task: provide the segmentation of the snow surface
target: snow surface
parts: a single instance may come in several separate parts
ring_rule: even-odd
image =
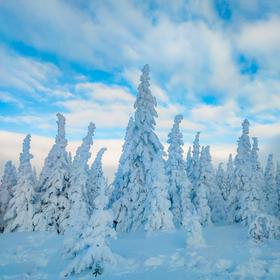
[[[175,231],[168,233],[156,233],[148,237],[144,232],[126,233],[119,234],[117,240],[111,240],[111,250],[122,257],[116,267],[105,267],[104,274],[98,277],[102,279],[113,280],[117,279],[130,280],[159,279],[163,280],[210,279],[233,280],[246,279],[280,279],[280,241],[270,241],[260,244],[255,244],[247,238],[247,229],[238,224],[230,226],[212,226],[204,229],[204,235],[207,246],[198,248],[187,248],[185,244],[186,234],[184,230]],[[68,260],[63,258],[63,236],[50,233],[36,232],[32,233],[12,233],[2,234],[0,238],[0,280],[23,280],[27,279],[38,280],[51,279],[49,280],[65,279],[59,275],[67,265]],[[96,278],[88,270],[87,272],[66,279],[94,279]]]

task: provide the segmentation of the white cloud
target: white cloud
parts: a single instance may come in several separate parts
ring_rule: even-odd
[[[9,93],[8,92],[0,91],[0,102],[5,103],[10,103],[14,104],[20,108],[24,107],[23,106],[23,103],[17,98],[16,98]]]
[[[39,62],[33,59],[21,56],[9,51],[3,47],[0,46],[0,83],[2,87],[7,87],[10,89],[14,89],[38,95],[36,97],[43,97],[42,93],[50,93],[50,88],[49,90],[48,85],[51,81],[57,79],[55,78],[61,74],[58,68],[52,64],[49,63]]]
[[[255,22],[250,22],[244,25],[238,38],[238,43],[240,48],[250,52],[259,53],[265,53],[269,54],[272,52],[279,52],[280,46],[280,35],[279,31],[280,25],[280,17],[272,16],[273,17]]]

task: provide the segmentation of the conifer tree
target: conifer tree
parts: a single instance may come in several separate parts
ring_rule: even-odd
[[[276,188],[277,192],[276,193],[278,202],[277,205],[277,211],[276,215],[279,219],[280,217],[280,164],[278,161],[277,163],[276,174],[275,178],[276,182]]]
[[[266,212],[271,215],[276,215],[277,213],[277,207],[278,203],[277,198],[277,193],[275,175],[275,169],[273,159],[273,155],[269,153],[265,170],[264,177],[265,184],[264,186],[265,200]]]
[[[14,195],[9,202],[7,211],[4,217],[5,228],[5,232],[26,231],[30,231],[34,230],[32,221],[34,213],[34,194],[35,180],[33,170],[31,164],[31,160],[33,156],[30,152],[30,146],[31,136],[27,135],[23,142],[23,147],[22,151],[20,155],[19,164],[17,183],[15,187]]]
[[[118,211],[122,211],[122,205],[117,205],[123,200],[118,200],[124,195],[125,191],[124,188],[126,188],[128,184],[128,180],[131,173],[132,165],[131,167],[132,157],[131,159],[132,152],[131,150],[133,138],[134,125],[134,121],[132,117],[131,117],[127,126],[126,133],[123,146],[122,149],[122,153],[119,162],[118,170],[117,170],[113,184],[114,189],[113,190],[112,196],[110,201],[110,205],[111,205],[115,202],[116,202],[114,206]]]
[[[1,180],[0,191],[0,231],[4,231],[4,223],[3,219],[7,209],[9,202],[13,196],[15,191],[15,186],[17,182],[17,178],[16,169],[14,165],[13,166],[12,161],[7,161],[5,164],[4,168],[4,172]]]
[[[231,197],[230,206],[232,215],[232,219],[236,222],[240,222],[242,218],[241,215],[242,200],[241,197],[245,189],[251,188],[247,184],[250,184],[251,172],[251,146],[249,134],[249,122],[246,118],[242,124],[242,134],[238,141],[237,155],[236,155],[234,163],[235,167],[234,174],[234,184],[231,190]]]
[[[189,180],[191,180],[192,174],[192,153],[191,148],[190,146],[187,153],[186,162],[186,170]]]
[[[192,181],[193,185],[197,185],[196,184],[199,178],[200,172],[200,146],[199,142],[200,132],[197,132],[195,139],[193,143],[192,158]]]
[[[65,135],[65,119],[63,115],[58,113],[57,116],[57,125],[58,127],[55,142],[46,159],[39,179],[38,188],[38,203],[36,213],[34,220],[36,230],[49,231],[53,231],[59,233],[63,233],[67,227],[70,207],[69,194],[68,196],[69,188],[69,181],[70,177],[69,160],[68,154],[66,150],[67,142]]]
[[[246,184],[244,186],[243,192],[241,196],[241,220],[245,225],[249,225],[257,216],[261,210],[261,198],[263,197],[262,193],[262,189],[263,181],[261,167],[258,158],[258,152],[259,150],[258,145],[258,141],[256,137],[252,137],[253,142],[251,154],[251,174],[250,181]]]
[[[151,95],[149,80],[149,66],[145,65],[142,71],[137,97],[135,104],[134,124],[131,131],[130,145],[128,155],[124,157],[128,162],[128,169],[125,176],[127,176],[118,187],[123,193],[113,206],[118,231],[133,231],[144,226],[147,231],[163,230],[168,229],[173,226],[172,215],[169,209],[171,204],[168,199],[167,178],[165,174],[163,156],[163,147],[154,131],[155,127],[155,118],[158,116],[155,109],[156,105],[156,99]],[[120,180],[116,179],[117,183]]]
[[[94,200],[94,210],[91,215],[90,219],[87,224],[80,228],[80,230],[75,232],[76,236],[76,242],[71,245],[73,246],[66,246],[66,253],[71,260],[69,265],[63,273],[63,275],[67,276],[80,273],[86,270],[90,270],[94,276],[101,275],[107,264],[114,264],[117,262],[118,256],[112,253],[108,243],[108,238],[116,238],[116,231],[112,228],[113,220],[112,209],[107,209],[108,203],[108,199],[106,192],[105,177],[103,180],[99,180],[100,184],[97,190],[97,194]],[[99,169],[94,169],[98,174],[103,174],[101,162],[96,163],[95,167],[99,166]],[[104,151],[104,150],[96,157],[96,161],[101,161],[101,157]]]
[[[209,162],[211,159],[209,159],[209,153],[208,153],[209,147],[207,146],[208,148],[206,148],[202,147],[200,160],[200,164],[199,177],[197,183],[196,189],[197,189],[195,200],[195,204],[196,208],[200,221],[201,225],[207,225],[211,224],[211,212],[209,204],[209,194],[211,186],[213,182],[212,173],[212,171],[210,167]]]
[[[77,148],[76,154],[73,160],[71,171],[70,182],[71,187],[69,193],[69,195],[71,206],[69,214],[69,226],[71,231],[80,231],[80,228],[84,226],[88,222],[90,213],[90,206],[88,202],[87,189],[87,183],[89,172],[88,161],[91,155],[90,150],[93,143],[93,136],[95,129],[95,125],[91,122],[88,127],[88,131],[86,136],[83,139],[81,146]]]
[[[227,200],[228,193],[228,189],[226,177],[226,173],[223,167],[223,163],[220,163],[216,172],[216,180],[217,186],[222,196],[224,202],[225,201]]]
[[[226,171],[225,177],[226,175],[226,186],[227,186],[225,194],[225,198],[228,198],[226,199],[227,201],[229,197],[234,184],[234,166],[233,161],[232,154],[230,154],[228,159]]]
[[[171,131],[168,136],[168,140],[167,143],[169,143],[168,154],[168,158],[166,164],[166,173],[168,177],[169,181],[169,191],[171,203],[171,210],[173,214],[173,218],[174,224],[178,227],[182,226],[183,212],[191,207],[190,205],[185,205],[184,211],[183,211],[182,204],[188,202],[189,204],[191,203],[190,198],[191,185],[188,179],[186,171],[184,167],[185,164],[183,158],[183,136],[180,130],[179,125],[183,118],[182,115],[177,115],[174,120],[174,124]],[[187,196],[183,198],[187,201],[181,201],[182,197],[182,192],[187,192]]]
[[[105,186],[105,192],[108,189],[106,180],[103,172],[102,165],[102,158],[104,154],[107,149],[105,148],[101,148],[98,152],[89,172],[89,175],[87,185],[87,198],[91,213],[94,209],[94,201],[96,197],[100,192],[100,186]]]

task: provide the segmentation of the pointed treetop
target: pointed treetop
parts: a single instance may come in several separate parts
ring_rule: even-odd
[[[91,121],[88,127],[88,132],[87,136],[89,136],[93,135],[94,132],[96,128],[95,124],[92,122]]]
[[[32,169],[30,161],[33,157],[34,156],[30,153],[30,149],[31,135],[29,134],[24,138],[23,142],[22,151],[20,154],[19,172],[23,174],[28,174],[32,172]]]
[[[96,157],[95,161],[98,161],[96,160],[101,161],[102,158],[105,152],[106,150],[107,152],[107,148],[104,147],[100,149],[97,154]]]
[[[245,119],[242,124],[242,128],[243,134],[249,134],[249,126],[250,124],[248,120],[246,119]]]
[[[30,153],[30,149],[31,135],[29,134],[24,138],[23,142],[23,146],[22,153],[20,155],[20,161],[25,160],[31,160],[33,157],[32,153],[31,155]]]
[[[73,163],[75,167],[76,166],[86,165],[88,160],[90,157],[91,156],[90,149],[93,142],[93,136],[95,129],[95,125],[91,122],[88,127],[88,131],[87,134],[83,139],[81,146],[78,147]]]
[[[180,124],[183,119],[183,116],[180,114],[179,114],[175,116],[174,121],[175,124]]]
[[[134,108],[136,109],[134,117],[135,124],[139,129],[141,126],[141,130],[153,130],[155,125],[155,118],[158,116],[156,111],[155,108],[157,106],[156,99],[151,93],[149,79],[150,81],[149,74],[149,69],[148,65],[145,65],[142,70],[142,73],[140,79],[140,83],[138,87],[138,91],[136,100],[134,104]]]
[[[148,63],[147,65],[146,63],[142,69],[142,75],[148,76],[150,71]]]
[[[58,113],[57,114],[57,134],[55,140],[56,144],[60,144],[64,146],[68,145],[67,144],[67,140],[65,138],[65,118],[62,114]]]

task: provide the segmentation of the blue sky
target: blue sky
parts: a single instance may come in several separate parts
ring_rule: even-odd
[[[85,133],[89,121],[94,121],[97,127],[93,154],[101,145],[109,146],[104,164],[115,166],[119,155],[125,128],[132,111],[141,67],[148,62],[151,68],[152,90],[158,102],[157,132],[164,143],[175,115],[181,112],[185,118],[182,124],[186,147],[191,143],[196,131],[201,131],[202,144],[211,144],[214,161],[224,160],[230,152],[234,152],[237,138],[240,132],[240,125],[244,117],[251,121],[251,135],[259,137],[262,154],[274,151],[277,157],[280,129],[279,112],[280,104],[280,1],[237,0],[141,1],[55,1],[12,0],[0,2],[0,132],[1,136],[0,165],[9,157],[16,159],[19,151],[23,135],[30,132],[33,136],[34,165],[41,165],[55,134],[55,115],[58,111],[64,113],[67,119],[67,133],[70,149],[74,150]]]

